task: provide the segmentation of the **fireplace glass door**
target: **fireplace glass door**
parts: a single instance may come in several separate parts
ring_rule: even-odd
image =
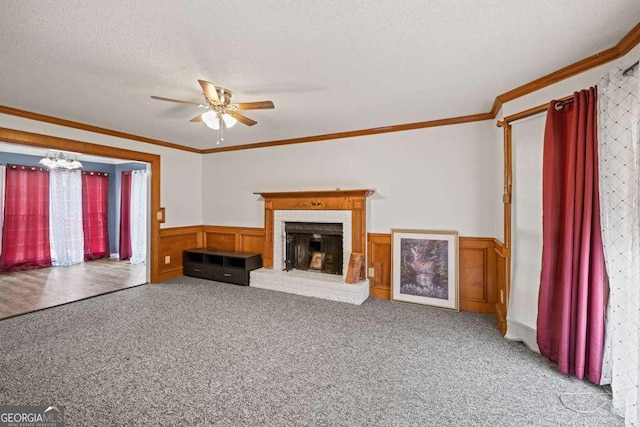
[[[315,271],[331,274],[343,275],[343,232],[341,223],[317,223],[295,222],[285,222],[286,250],[285,266],[287,270],[293,269]]]

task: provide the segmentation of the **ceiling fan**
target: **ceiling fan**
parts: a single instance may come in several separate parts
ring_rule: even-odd
[[[265,101],[238,103],[231,103],[232,92],[228,89],[223,87],[217,86],[210,82],[202,80],[198,80],[202,90],[206,103],[200,104],[196,102],[179,100],[156,96],[151,96],[152,99],[177,103],[195,105],[200,108],[204,108],[209,110],[189,120],[192,122],[204,122],[208,127],[218,131],[218,144],[224,141],[224,128],[230,128],[239,122],[251,127],[258,123],[236,111],[243,110],[273,109],[274,105],[272,101]]]

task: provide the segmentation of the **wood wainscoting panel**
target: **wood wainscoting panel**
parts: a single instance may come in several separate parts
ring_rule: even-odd
[[[500,279],[504,273],[504,259],[501,255],[501,245],[493,238],[459,237],[459,280],[460,310],[467,311],[493,313],[499,318],[499,312],[506,313],[505,307],[500,304],[500,285],[505,281]],[[160,280],[182,276],[182,253],[185,249],[206,247],[211,249],[258,253],[264,255],[265,229],[261,228],[204,225],[198,226],[168,228],[160,230],[160,244],[158,262],[160,266]],[[370,296],[390,300],[392,273],[391,267],[392,253],[392,235],[383,233],[367,233],[367,272],[373,272],[369,275],[370,287]],[[498,327],[506,329],[506,322],[498,320]],[[165,264],[165,256],[170,256],[170,262]]]
[[[204,246],[210,249],[221,250],[259,253],[263,255],[265,233],[263,228],[223,226],[204,225],[202,228],[204,235]]]
[[[253,252],[262,254],[264,247],[264,233],[263,229],[259,229],[261,234],[240,234],[240,246],[243,252]]]
[[[467,311],[489,313],[495,313],[496,305],[496,263],[495,242],[494,238],[459,237],[459,280],[460,310]],[[377,298],[390,299],[391,287],[392,234],[369,233],[367,237],[368,243],[368,268],[372,269],[373,275],[369,276],[370,286],[370,295]]]
[[[222,231],[210,230],[208,226],[204,233],[205,247],[212,249],[224,251],[232,251],[236,250],[236,234],[232,232],[226,232]]]
[[[200,248],[208,248],[218,250],[249,252],[262,254],[264,243],[264,229],[260,228],[200,225],[183,227],[165,228],[160,230],[160,244],[157,262],[159,266],[159,281],[183,276],[183,251],[187,249]],[[166,264],[167,256],[170,261]]]
[[[186,227],[177,227],[160,229],[159,238],[159,256],[157,262],[159,266],[159,277],[160,281],[182,276],[183,274],[182,267],[183,251],[187,249],[203,247],[203,239],[202,226],[188,226]],[[169,262],[165,263],[167,255],[169,258]]]
[[[370,286],[370,295],[377,298],[390,299],[391,287],[391,261],[392,257],[391,246],[391,235],[387,234],[368,233],[367,238],[367,263],[368,271],[374,275],[368,275]]]
[[[467,248],[460,251],[459,257],[460,267],[460,282],[467,284],[460,288],[460,298],[465,300],[480,301],[485,301],[487,288],[484,285],[486,281],[485,277],[486,271],[484,267],[486,263],[485,256],[487,255],[483,249]]]
[[[460,310],[487,313],[494,313],[495,307],[495,259],[494,246],[495,240],[491,238],[459,237],[459,282]]]

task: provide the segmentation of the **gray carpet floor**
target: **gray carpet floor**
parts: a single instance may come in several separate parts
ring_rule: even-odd
[[[570,425],[607,426],[624,425],[612,412],[609,398],[585,395],[567,396],[567,403],[581,411],[606,404],[593,414],[580,414],[565,408],[558,397],[562,392],[601,393],[601,389],[558,373],[551,364],[519,343],[507,341],[497,332],[492,316],[470,313],[456,313],[434,308],[370,299],[360,306],[182,277],[159,285],[147,285],[0,321],[0,404],[59,404],[66,408],[67,425],[334,425],[357,426],[446,425],[535,426]]]

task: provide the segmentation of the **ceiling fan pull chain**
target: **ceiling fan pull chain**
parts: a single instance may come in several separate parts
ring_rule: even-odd
[[[224,142],[224,122],[221,115],[219,113],[217,118],[219,126],[218,129],[218,140],[216,144],[217,145],[218,145]]]

